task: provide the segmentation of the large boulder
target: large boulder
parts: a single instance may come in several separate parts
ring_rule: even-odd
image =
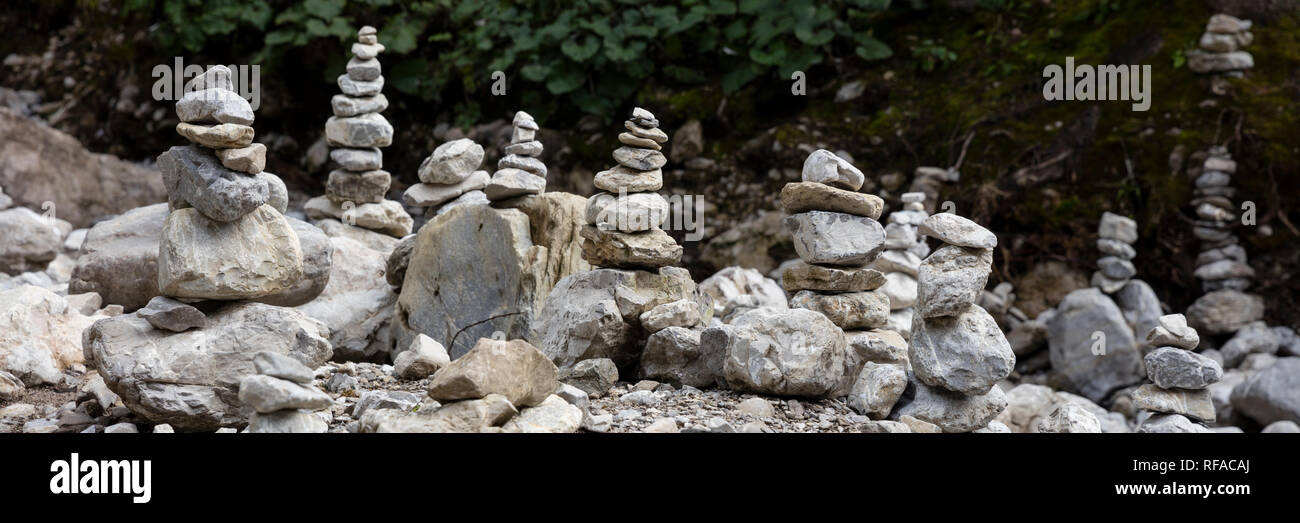
[[[1016,358],[1009,344],[993,317],[978,305],[970,305],[962,314],[923,319],[919,314],[914,316],[909,347],[909,359],[917,379],[929,385],[968,395],[985,394],[999,381],[1007,377],[1015,367]]]
[[[84,332],[83,347],[87,362],[97,368],[106,383],[133,412],[155,423],[167,423],[178,429],[207,430],[243,424],[237,389],[241,379],[255,373],[254,356],[263,351],[287,355],[314,369],[330,358],[332,351],[325,325],[293,309],[240,301],[208,312],[207,327],[176,333],[154,329],[146,320],[135,315],[123,315],[98,321]]]
[[[598,269],[569,275],[560,280],[551,291],[533,325],[533,338],[540,341],[539,347],[557,366],[564,368],[584,359],[605,358],[612,359],[624,374],[631,375],[641,353],[645,337],[639,322],[641,314],[661,304],[687,299],[701,303],[701,311],[709,306],[686,269],[665,266],[656,273],[636,270]]]
[[[162,294],[179,298],[227,300],[258,298],[291,289],[303,275],[303,257],[298,238],[286,218],[270,206],[264,205],[236,221],[227,223],[210,220],[194,209],[178,209],[167,215],[158,249],[158,286]]]
[[[1163,314],[1162,308],[1159,298],[1149,284],[1142,280],[1134,279],[1127,282],[1120,290],[1113,294],[1113,299],[1122,312],[1133,331],[1140,345],[1146,348],[1145,336],[1159,325],[1159,321]]]
[[[286,216],[286,219],[298,238],[303,264],[303,276],[291,287],[278,293],[257,299],[257,301],[273,305],[290,307],[302,305],[315,299],[323,292],[331,278],[335,248],[330,238],[319,228],[306,222]]]
[[[1187,324],[1202,333],[1217,334],[1231,333],[1251,323],[1263,319],[1264,309],[1264,299],[1260,296],[1231,289],[1222,289],[1202,295],[1186,311]]]
[[[167,204],[161,203],[134,209],[112,219],[101,222],[89,229],[81,248],[69,287],[69,293],[98,292],[106,304],[121,304],[127,313],[144,306],[155,296],[161,295],[158,286],[158,257],[163,228],[169,213]],[[311,300],[321,292],[329,278],[332,247],[319,229],[301,220],[284,217],[297,236],[303,260],[303,275],[291,288],[257,299],[262,302],[280,306],[294,306]]]
[[[835,390],[843,378],[847,344],[843,331],[822,314],[805,309],[784,309],[757,308],[741,314],[729,324],[706,329],[702,335],[702,344],[726,346],[723,370],[728,385],[735,390],[783,396],[826,397]]]
[[[1048,323],[1049,355],[1053,370],[1063,379],[1067,388],[1096,402],[1101,401],[1114,390],[1141,382],[1145,377],[1142,356],[1137,346],[1132,330],[1118,307],[1111,298],[1094,287],[1073,291],[1063,299],[1053,317]]]
[[[158,171],[120,160],[112,155],[90,153],[74,137],[0,106],[0,185],[16,204],[34,209],[41,208],[44,202],[54,202],[57,217],[79,228],[88,227],[99,217],[121,213],[137,207],[165,201],[166,195],[161,175]]]
[[[61,252],[65,234],[71,230],[65,221],[61,229],[59,221],[41,215],[25,207],[16,207],[0,211],[0,273],[17,274],[30,271],[41,270]]]
[[[59,371],[84,362],[81,347],[81,332],[103,316],[85,316],[70,306],[65,298],[41,287],[26,285],[0,292],[0,370],[7,370],[30,385],[57,382]]]
[[[69,286],[69,293],[98,292],[106,303],[119,304],[128,312],[144,306],[155,296],[160,295],[158,288],[158,247],[163,227],[169,211],[166,202],[130,210],[114,218],[94,225],[86,235]]]
[[[422,333],[445,345],[453,359],[466,353],[479,338],[490,337],[497,331],[512,339],[527,339],[541,346],[542,340],[537,336],[539,312],[556,283],[567,275],[589,269],[581,254],[579,234],[585,200],[575,195],[557,192],[523,198],[512,209],[498,209],[484,205],[463,205],[428,222],[420,230],[402,282],[393,329],[397,348],[407,347],[416,334]]]
[[[1289,421],[1300,423],[1300,358],[1294,357],[1281,358],[1273,365],[1254,374],[1232,390],[1230,401],[1235,410],[1263,425],[1267,425],[1279,421]]]
[[[895,408],[895,413],[899,416],[910,416],[937,425],[946,433],[969,432],[985,427],[999,415],[1007,406],[1007,398],[999,387],[993,387],[986,394],[969,396],[935,387],[931,387],[919,382],[913,381]]]
[[[501,341],[482,337],[471,350],[434,374],[428,386],[429,397],[442,402],[483,398],[491,394],[499,394],[506,397],[515,407],[525,407],[539,404],[554,392],[559,385],[556,366],[535,347],[523,340]]]
[[[725,384],[722,370],[725,354],[725,347],[702,344],[701,331],[680,327],[669,327],[653,334],[647,339],[645,348],[640,357],[639,376],[646,379],[651,379],[679,386],[687,385],[699,388],[711,387]]]
[[[391,322],[397,297],[384,278],[387,261],[385,253],[371,249],[356,241],[344,237],[326,238],[332,253],[332,262],[326,264],[330,271],[324,288],[315,299],[296,307],[298,311],[324,323],[329,329],[335,360],[387,361],[392,344]]]

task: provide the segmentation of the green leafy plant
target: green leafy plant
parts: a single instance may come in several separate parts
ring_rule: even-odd
[[[400,92],[431,100],[486,88],[494,71],[504,71],[511,80],[535,85],[523,88],[561,98],[561,102],[589,113],[608,114],[650,83],[658,81],[698,84],[716,80],[725,93],[737,92],[764,75],[783,79],[831,59],[883,60],[894,56],[889,46],[875,37],[871,27],[874,15],[890,7],[890,0],[843,0],[824,2],[809,0],[680,0],[650,4],[631,0],[503,0],[478,2],[366,0],[210,0],[126,0],[127,12],[161,12],[164,20],[155,35],[159,43],[196,52],[237,30],[262,33],[262,45],[251,58],[260,63],[273,63],[290,51],[323,40],[349,45],[361,20],[377,26],[388,52],[384,68],[388,82]],[[465,99],[459,109],[472,110],[473,103]]]

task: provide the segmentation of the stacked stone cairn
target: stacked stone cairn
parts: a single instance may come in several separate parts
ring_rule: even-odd
[[[1237,190],[1229,184],[1238,167],[1224,146],[1213,146],[1207,152],[1207,157],[1199,169],[1189,169],[1189,174],[1195,177],[1195,197],[1192,202],[1197,218],[1193,225],[1193,234],[1200,242],[1201,251],[1196,258],[1195,276],[1200,280],[1204,293],[1186,311],[1188,323],[1209,337],[1202,346],[1216,347],[1226,368],[1237,368],[1249,355],[1259,353],[1271,355],[1277,352],[1280,337],[1262,321],[1265,312],[1264,301],[1261,296],[1245,292],[1252,286],[1255,271],[1248,263],[1247,254],[1234,230],[1238,217],[1232,203]],[[1221,335],[1232,335],[1229,339],[1215,338]]]
[[[287,191],[281,179],[264,171],[266,147],[253,142],[253,114],[248,102],[234,92],[229,68],[217,66],[188,82],[185,95],[175,104],[180,121],[176,130],[195,145],[173,147],[157,157],[167,191],[170,209],[161,237],[158,265],[160,294],[185,301],[257,299],[291,289],[304,275],[304,263],[298,235],[283,214],[287,205]]]
[[[1194,352],[1200,341],[1197,331],[1188,326],[1186,318],[1180,314],[1160,316],[1158,325],[1146,335],[1146,342],[1156,348],[1146,354],[1144,361],[1147,375],[1151,382],[1140,386],[1131,393],[1133,407],[1141,412],[1138,432],[1163,432],[1162,427],[1190,427],[1189,431],[1202,432],[1209,431],[1188,421],[1210,424],[1216,421],[1216,411],[1209,387],[1223,378],[1223,369],[1218,361]]]
[[[252,362],[256,373],[240,380],[238,398],[245,406],[252,409],[246,433],[325,433],[328,427],[325,419],[311,412],[329,408],[334,403],[329,395],[313,386],[314,372],[301,362],[289,356],[273,352],[259,352],[253,356]]]
[[[660,149],[669,138],[659,127],[659,122],[651,112],[641,108],[635,108],[630,119],[624,122],[627,131],[619,134],[618,139],[624,145],[614,151],[613,156],[618,165],[595,175],[594,186],[601,191],[589,197],[585,211],[586,225],[582,230],[584,258],[593,266],[610,268],[653,269],[673,265],[679,262],[683,249],[660,227],[669,216],[669,202],[657,192],[663,185],[662,168],[667,161]]]
[[[1195,181],[1195,197],[1192,202],[1197,219],[1194,223],[1193,234],[1201,243],[1201,252],[1197,255],[1195,276],[1201,280],[1203,291],[1208,292],[1224,289],[1244,291],[1252,285],[1254,271],[1247,262],[1246,253],[1232,229],[1237,218],[1232,199],[1236,190],[1229,185],[1237,166],[1223,146],[1212,147]]]
[[[399,202],[385,199],[391,183],[391,174],[382,169],[382,148],[392,144],[393,127],[380,113],[388,107],[388,101],[381,91],[385,83],[377,57],[386,48],[378,42],[376,29],[366,25],[358,31],[358,40],[351,48],[353,56],[347,64],[345,74],[339,76],[337,82],[342,92],[331,99],[333,115],[325,125],[327,143],[334,148],[330,153],[330,159],[340,167],[329,174],[325,196],[311,199],[305,206],[306,215],[313,219],[335,218],[356,226],[401,238],[411,232],[413,221]]]
[[[503,148],[505,155],[498,162],[498,169],[492,176],[485,190],[486,199],[494,202],[525,195],[540,194],[545,191],[547,167],[538,157],[543,151],[543,144],[535,138],[539,127],[531,115],[523,111],[518,111],[511,122],[513,127],[510,144]]]
[[[882,272],[866,267],[882,252],[886,239],[885,230],[877,220],[883,209],[883,200],[877,196],[858,192],[866,179],[860,170],[827,150],[816,150],[808,157],[803,166],[801,182],[787,184],[781,191],[781,203],[787,214],[783,224],[792,236],[795,249],[802,263],[787,268],[782,275],[783,288],[793,294],[789,306],[819,311],[843,330],[862,330],[882,328],[888,323],[890,307],[889,298],[877,290],[886,282]]]
[[[801,182],[787,184],[781,191],[781,204],[787,214],[784,225],[791,235],[800,262],[786,268],[782,275],[783,288],[791,294],[790,308],[817,311],[843,332],[847,344],[841,381],[829,391],[829,397],[847,396],[851,408],[874,419],[884,419],[906,386],[905,341],[898,333],[888,329],[890,318],[890,298],[880,288],[887,283],[885,275],[870,266],[887,244],[887,232],[878,221],[884,206],[883,198],[858,192],[866,177],[849,162],[826,150],[816,150],[804,162]],[[815,325],[807,324],[804,328],[815,329]]]
[[[483,190],[489,183],[491,177],[487,172],[479,169],[484,157],[484,148],[467,137],[440,144],[430,156],[423,161],[418,170],[419,183],[411,186],[404,194],[404,201],[408,206],[426,208],[426,217],[430,218],[443,214],[451,209],[464,204],[487,204],[488,200]]]
[[[1136,252],[1133,246],[1138,237],[1136,222],[1129,218],[1105,211],[1100,221],[1098,230],[1099,236],[1097,243],[1098,250],[1105,256],[1098,259],[1098,269],[1092,276],[1092,285],[1111,295],[1122,289],[1136,274],[1136,269],[1131,260],[1135,257]]]
[[[909,192],[901,195],[903,209],[889,213],[884,229],[886,236],[883,254],[871,262],[870,267],[884,273],[886,281],[881,290],[890,300],[890,314],[889,329],[900,333],[904,338],[909,337],[913,313],[912,308],[916,300],[917,286],[916,276],[922,259],[930,253],[930,247],[917,232],[918,227],[929,215],[926,209],[926,194],[921,192]]]
[[[945,432],[967,432],[985,428],[1007,405],[1006,397],[996,383],[1009,375],[1015,366],[1015,355],[994,318],[976,303],[991,271],[993,252],[998,240],[994,234],[976,223],[951,213],[939,213],[926,218],[918,232],[945,243],[922,262],[918,272],[918,293],[908,351],[913,372],[912,395],[897,411],[898,416],[908,416],[937,425]]]
[[[1252,54],[1241,49],[1253,43],[1253,35],[1250,31],[1253,22],[1247,20],[1243,20],[1224,14],[1215,14],[1210,19],[1199,41],[1200,49],[1187,52],[1188,66],[1192,71],[1199,73],[1222,73],[1229,76],[1239,76],[1246,70],[1254,67]]]

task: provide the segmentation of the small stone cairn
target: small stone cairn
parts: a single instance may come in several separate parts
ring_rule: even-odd
[[[498,162],[498,169],[493,175],[485,190],[486,199],[494,202],[525,195],[540,194],[545,191],[546,183],[547,167],[538,157],[544,150],[543,144],[535,138],[539,127],[531,115],[523,111],[518,111],[511,122],[513,128],[510,143],[502,150],[505,154]]]
[[[584,258],[593,266],[610,268],[653,269],[677,264],[684,249],[659,227],[668,219],[669,202],[656,192],[663,186],[662,168],[667,160],[660,150],[669,137],[659,127],[659,122],[650,111],[637,107],[625,123],[626,132],[619,134],[618,139],[624,145],[614,151],[613,156],[618,165],[595,175],[594,186],[601,191],[588,198],[585,214],[587,224],[581,231]]]
[[[782,275],[783,288],[793,294],[789,304],[793,308],[803,308],[820,312],[843,330],[866,330],[886,327],[889,319],[890,299],[878,290],[885,282],[884,274],[867,266],[882,252],[886,242],[886,232],[877,220],[883,210],[883,200],[875,195],[859,193],[865,178],[860,170],[827,150],[816,150],[804,162],[801,182],[787,184],[781,191],[781,203],[787,214],[783,224],[792,237],[796,252],[802,262],[787,268]]]
[[[1009,375],[1015,366],[1015,355],[994,318],[976,303],[985,287],[992,266],[993,250],[997,244],[996,235],[970,220],[951,213],[940,213],[926,217],[917,232],[944,242],[921,263],[918,273],[918,294],[908,348],[909,358],[917,386],[925,389],[916,393],[916,399],[899,412],[940,426],[946,432],[959,432],[983,428],[1006,406],[1006,399],[995,384]],[[964,423],[953,422],[957,418],[966,419]],[[956,417],[959,410],[968,412]]]
[[[1201,252],[1197,255],[1195,275],[1202,283],[1202,291],[1209,292],[1224,289],[1243,291],[1251,287],[1254,271],[1247,262],[1247,256],[1232,229],[1237,218],[1232,200],[1236,190],[1229,185],[1237,166],[1223,146],[1216,146],[1211,148],[1195,182],[1195,197],[1192,202],[1198,220],[1194,223],[1193,234],[1201,243]]]
[[[159,156],[157,162],[167,190],[170,210],[161,237],[158,264],[160,294],[189,302],[207,300],[239,300],[260,298],[290,289],[304,274],[303,256],[297,234],[282,213],[287,209],[287,191],[281,179],[264,171],[266,146],[253,143],[253,114],[249,103],[233,91],[230,69],[217,65],[186,84],[186,94],[177,102],[178,132],[194,145],[173,147]]]
[[[341,219],[346,223],[401,238],[410,232],[414,222],[398,202],[384,199],[391,184],[391,174],[382,169],[382,148],[392,144],[393,127],[380,113],[388,107],[388,101],[381,91],[385,83],[377,57],[386,48],[378,42],[375,27],[365,26],[358,31],[358,40],[351,48],[353,56],[347,64],[345,74],[339,76],[337,82],[342,92],[331,99],[333,115],[325,126],[327,144],[334,148],[330,153],[330,159],[341,167],[330,172],[325,196],[311,199],[305,204],[305,213],[313,220],[329,218]]]
[[[1113,294],[1123,288],[1136,274],[1136,269],[1131,260],[1135,257],[1136,252],[1132,244],[1137,241],[1138,235],[1136,222],[1129,218],[1106,211],[1099,222],[1097,248],[1104,256],[1098,259],[1098,270],[1092,275],[1091,284],[1108,294]]]
[[[479,170],[484,157],[484,148],[466,137],[441,144],[419,167],[418,176],[421,182],[410,187],[404,194],[404,202],[409,206],[426,208],[426,217],[430,218],[446,213],[451,209],[464,204],[487,204],[488,200],[483,190],[487,186],[491,178],[487,171]]]
[[[328,408],[334,403],[328,394],[313,386],[314,372],[304,364],[289,356],[272,352],[259,352],[252,357],[255,374],[244,377],[240,382],[238,397],[244,405],[253,409],[246,432],[251,433],[325,433],[328,427],[325,419],[311,412]]]
[[[1160,317],[1157,325],[1146,336],[1147,343],[1156,348],[1146,354],[1144,361],[1147,375],[1151,382],[1140,386],[1131,395],[1133,406],[1148,415],[1139,431],[1158,425],[1166,425],[1160,421],[1166,416],[1182,416],[1199,423],[1213,423],[1216,419],[1216,411],[1208,387],[1223,378],[1223,368],[1218,361],[1194,352],[1200,340],[1197,330],[1188,326],[1186,318],[1180,313]]]
[[[1253,35],[1250,31],[1253,22],[1247,20],[1243,20],[1224,14],[1215,14],[1210,19],[1199,41],[1200,49],[1187,52],[1188,67],[1193,71],[1199,73],[1222,73],[1229,76],[1241,76],[1245,70],[1253,68],[1254,64],[1252,54],[1241,49],[1253,43]]]

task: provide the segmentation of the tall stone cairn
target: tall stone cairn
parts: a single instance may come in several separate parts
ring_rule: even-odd
[[[1201,243],[1201,252],[1197,255],[1195,275],[1202,283],[1203,292],[1209,292],[1224,289],[1243,291],[1251,287],[1254,271],[1247,262],[1247,255],[1233,231],[1233,227],[1238,217],[1232,200],[1236,191],[1230,184],[1237,167],[1225,147],[1216,146],[1209,149],[1209,154],[1195,180],[1195,196],[1192,202],[1197,219],[1194,223],[1193,234]]]
[[[287,206],[287,189],[278,177],[263,170],[266,159],[266,146],[252,142],[254,117],[250,104],[234,91],[230,69],[216,65],[186,84],[184,96],[176,103],[178,133],[194,145],[173,147],[159,156],[157,161],[168,193],[169,210],[159,244],[158,279],[160,294],[189,301],[256,299],[291,289],[302,277],[305,269],[298,235],[283,214]]]
[[[1097,260],[1098,268],[1091,278],[1091,284],[1109,295],[1118,292],[1136,275],[1136,268],[1131,261],[1137,253],[1132,245],[1138,238],[1137,223],[1130,218],[1108,212],[1105,212],[1099,222],[1097,248],[1104,255]]]
[[[993,233],[972,221],[951,213],[940,213],[927,217],[917,230],[923,235],[938,239],[944,243],[922,262],[918,271],[918,294],[908,348],[916,388],[912,400],[898,410],[900,416],[907,415],[939,426],[945,432],[966,432],[985,428],[1008,403],[996,383],[1009,375],[1015,366],[1015,355],[994,318],[976,303],[987,282],[997,238]]]
[[[506,154],[498,162],[498,169],[493,175],[485,190],[486,198],[491,201],[499,201],[520,196],[545,192],[547,168],[544,163],[537,158],[543,151],[543,144],[535,138],[539,127],[531,115],[523,111],[518,111],[512,121],[512,133],[510,143],[502,151]]]
[[[787,184],[781,191],[781,204],[788,215],[783,222],[792,239],[801,263],[788,267],[782,274],[782,286],[791,294],[790,307],[819,311],[843,330],[863,330],[883,328],[889,322],[890,298],[878,290],[885,282],[885,276],[880,271],[867,267],[878,257],[886,245],[886,231],[877,220],[883,211],[884,201],[877,196],[858,192],[866,178],[859,169],[827,150],[816,150],[804,162],[801,182]]]
[[[659,122],[651,112],[641,108],[635,108],[630,119],[625,122],[626,132],[619,133],[618,140],[624,145],[614,151],[613,156],[618,165],[595,175],[594,186],[601,191],[589,197],[585,212],[586,225],[581,231],[584,258],[591,264],[598,267],[632,269],[653,269],[677,264],[684,250],[661,227],[669,213],[669,202],[656,192],[663,186],[662,168],[667,161],[660,149],[669,138],[659,127]]]
[[[411,186],[404,194],[404,201],[408,206],[425,208],[426,217],[430,218],[443,214],[456,207],[467,204],[487,204],[488,200],[483,190],[488,184],[491,178],[487,172],[479,169],[484,157],[484,148],[466,137],[441,144],[434,151],[419,167],[418,176],[421,182]]]
[[[1220,73],[1230,76],[1239,76],[1246,70],[1254,67],[1253,56],[1242,49],[1253,42],[1253,35],[1250,31],[1252,21],[1243,20],[1224,14],[1215,14],[1210,19],[1198,43],[1199,49],[1187,52],[1188,68],[1197,73]]]
[[[1218,361],[1194,352],[1200,341],[1197,331],[1188,325],[1186,318],[1181,313],[1159,317],[1158,324],[1146,334],[1146,342],[1155,348],[1145,355],[1144,362],[1147,375],[1151,382],[1140,386],[1131,393],[1133,407],[1148,416],[1138,428],[1138,432],[1159,432],[1158,427],[1170,425],[1166,417],[1187,417],[1174,425],[1188,427],[1187,431],[1208,432],[1201,427],[1187,422],[1214,423],[1216,419],[1216,409],[1208,387],[1220,381],[1223,375],[1222,365]]]
[[[382,169],[383,164],[381,148],[392,144],[393,126],[379,113],[387,108],[388,102],[382,91],[384,80],[378,56],[386,48],[378,42],[376,28],[365,26],[358,31],[358,40],[351,48],[353,56],[347,64],[345,74],[339,76],[337,82],[343,94],[333,96],[331,103],[333,115],[325,125],[327,143],[332,147],[330,159],[340,167],[330,172],[324,197],[312,198],[305,206],[305,213],[312,219],[337,218],[347,223],[400,238],[410,233],[414,222],[398,202],[384,199],[392,181],[390,173]]]
[[[885,274],[885,283],[880,289],[890,300],[890,317],[889,328],[899,333],[905,338],[909,337],[912,320],[912,307],[916,300],[917,285],[916,276],[922,259],[930,253],[930,247],[917,232],[919,226],[929,214],[926,209],[927,194],[921,192],[907,192],[900,196],[904,208],[890,213],[886,220],[885,230],[886,236],[884,252],[871,263],[870,267]]]

